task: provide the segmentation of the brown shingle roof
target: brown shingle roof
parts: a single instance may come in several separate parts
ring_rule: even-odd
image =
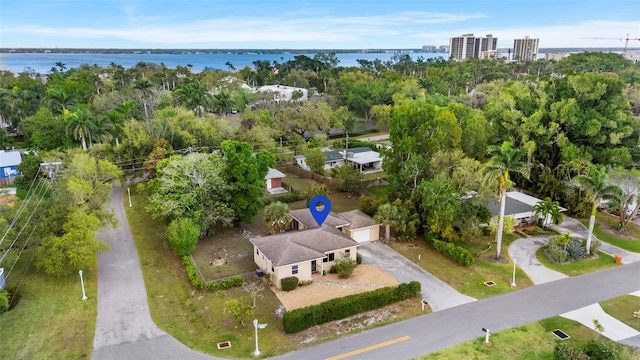
[[[341,232],[341,231],[330,226],[322,226],[322,227],[311,228],[298,231],[292,231],[263,237],[259,237],[250,239],[251,243],[255,246],[271,261],[274,266],[278,267],[317,259],[321,259],[325,257],[325,253],[359,245],[358,243]]]
[[[317,228],[318,226],[309,209],[305,207],[305,209],[292,210],[290,213],[292,217],[301,223],[307,228]],[[324,225],[328,225],[335,228],[339,228],[350,224],[350,220],[339,214],[330,212],[323,224]]]
[[[350,224],[346,227],[351,230],[356,229],[372,226],[376,224],[375,220],[370,216],[366,214],[359,210],[351,210],[353,211],[343,212],[338,214],[350,220]]]

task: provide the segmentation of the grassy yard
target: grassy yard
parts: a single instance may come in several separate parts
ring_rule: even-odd
[[[620,297],[619,297],[602,302],[600,304],[604,311],[627,325],[639,331],[640,331],[640,318],[635,318],[633,315],[634,312],[640,310],[640,297],[632,295],[625,295]]]
[[[418,358],[422,360],[453,360],[464,359],[487,360],[554,360],[553,352],[555,345],[559,340],[550,332],[556,329],[561,329],[571,337],[563,342],[579,349],[597,336],[595,332],[575,321],[559,317],[553,317],[542,321],[503,331],[493,334],[490,339],[492,346],[488,347],[483,345],[484,337],[480,337],[472,341],[454,346],[450,348]],[[623,359],[631,359],[636,358],[627,347],[624,351],[627,356]],[[599,336],[600,341],[612,343],[609,339]]]
[[[596,216],[596,225],[594,228],[594,235],[600,240],[629,251],[640,253],[640,226],[630,222],[627,226],[627,233],[624,233],[625,237],[612,235],[617,233],[621,235],[624,235],[617,230],[618,226],[617,218],[608,214],[598,213]],[[581,221],[588,229],[589,223],[589,219],[582,219]],[[604,231],[603,228],[607,228],[608,232]]]
[[[27,268],[32,256],[31,250],[21,256],[19,264],[14,268],[8,280],[7,286],[19,286],[19,297],[12,309],[0,316],[0,359],[90,359],[92,351],[96,316],[97,276],[93,269],[85,269],[83,275],[88,300],[82,301],[81,285],[78,273],[63,277],[52,277],[36,271],[34,267]]]
[[[387,185],[383,185],[381,186],[377,186],[368,188],[368,191],[375,196],[383,198],[387,196],[388,187],[390,187]]]
[[[410,243],[393,242],[389,245],[400,253],[454,288],[464,294],[477,298],[485,298],[531,286],[533,285],[531,281],[519,267],[516,272],[516,281],[517,287],[511,288],[511,283],[513,271],[513,262],[502,264],[484,259],[485,255],[495,254],[495,248],[475,258],[474,264],[469,267],[459,265],[438,252],[421,238],[419,238]],[[486,249],[485,241],[477,242],[462,242],[458,244],[468,249],[473,256]],[[503,240],[504,249],[516,239],[514,235],[506,235]],[[492,281],[497,284],[490,287],[482,284],[487,281]],[[503,257],[507,252],[503,250]]]
[[[545,253],[548,246],[543,246],[536,251],[536,257],[544,266],[570,276],[575,276],[584,274],[605,269],[616,266],[615,262],[613,257],[602,252],[598,252],[598,257],[596,258],[585,259],[578,261],[565,264],[557,264],[552,262]]]

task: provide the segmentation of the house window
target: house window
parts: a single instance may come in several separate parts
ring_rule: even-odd
[[[350,255],[350,249],[346,249],[345,251],[345,255]]]
[[[298,265],[293,265],[292,268],[292,275],[298,274]]]
[[[274,265],[272,263],[271,268],[271,272],[274,273],[275,271]]]
[[[259,255],[259,250],[260,249],[256,248],[256,255]]]
[[[334,253],[329,253],[324,259],[323,257],[323,262],[325,262],[325,263],[330,261],[334,261]]]

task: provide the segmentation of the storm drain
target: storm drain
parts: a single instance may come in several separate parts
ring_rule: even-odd
[[[563,331],[559,329],[556,329],[551,332],[556,336],[556,337],[562,340],[564,340],[570,338],[570,336]]]
[[[488,281],[484,282],[484,286],[485,285],[490,287],[495,285],[497,284],[493,281]]]
[[[225,341],[223,342],[217,343],[218,350],[219,349],[223,349],[230,348],[231,346],[231,342],[229,341]]]

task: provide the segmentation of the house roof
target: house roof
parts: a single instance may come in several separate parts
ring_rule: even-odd
[[[327,161],[332,161],[339,160],[344,158],[344,155],[339,151],[336,150],[326,151]]]
[[[506,196],[505,213],[506,216],[512,216],[517,219],[525,217],[533,216],[533,207],[542,200],[518,191],[509,191]],[[492,216],[499,215],[500,209],[500,202],[493,200],[486,205]],[[560,211],[566,211],[565,208],[560,207]]]
[[[353,229],[357,229],[371,226],[376,225],[375,220],[370,216],[366,214],[359,210],[351,210],[353,211],[343,212],[339,214],[343,216],[350,220],[351,224],[346,227],[351,230]]]
[[[20,164],[21,162],[21,155],[19,151],[11,151],[7,152],[3,150],[0,150],[0,167],[16,166]]]
[[[373,150],[367,147],[357,147],[353,148],[349,148],[348,151],[348,152],[356,154],[359,153],[368,152],[373,151]]]
[[[323,227],[310,228],[298,231],[291,231],[263,237],[250,238],[251,243],[269,259],[274,266],[278,267],[317,259],[321,259],[325,257],[326,253],[359,245],[358,243],[344,234],[339,230],[331,226],[321,226]]]
[[[303,224],[307,228],[314,228],[319,227],[315,220],[308,208],[293,210],[290,212],[291,216],[299,222]],[[325,224],[335,228],[337,228],[349,225],[351,222],[346,218],[340,214],[330,212],[324,222],[323,225]]]
[[[270,168],[269,167],[268,172],[265,177],[265,179],[282,178],[286,176],[285,174],[276,169]]]

